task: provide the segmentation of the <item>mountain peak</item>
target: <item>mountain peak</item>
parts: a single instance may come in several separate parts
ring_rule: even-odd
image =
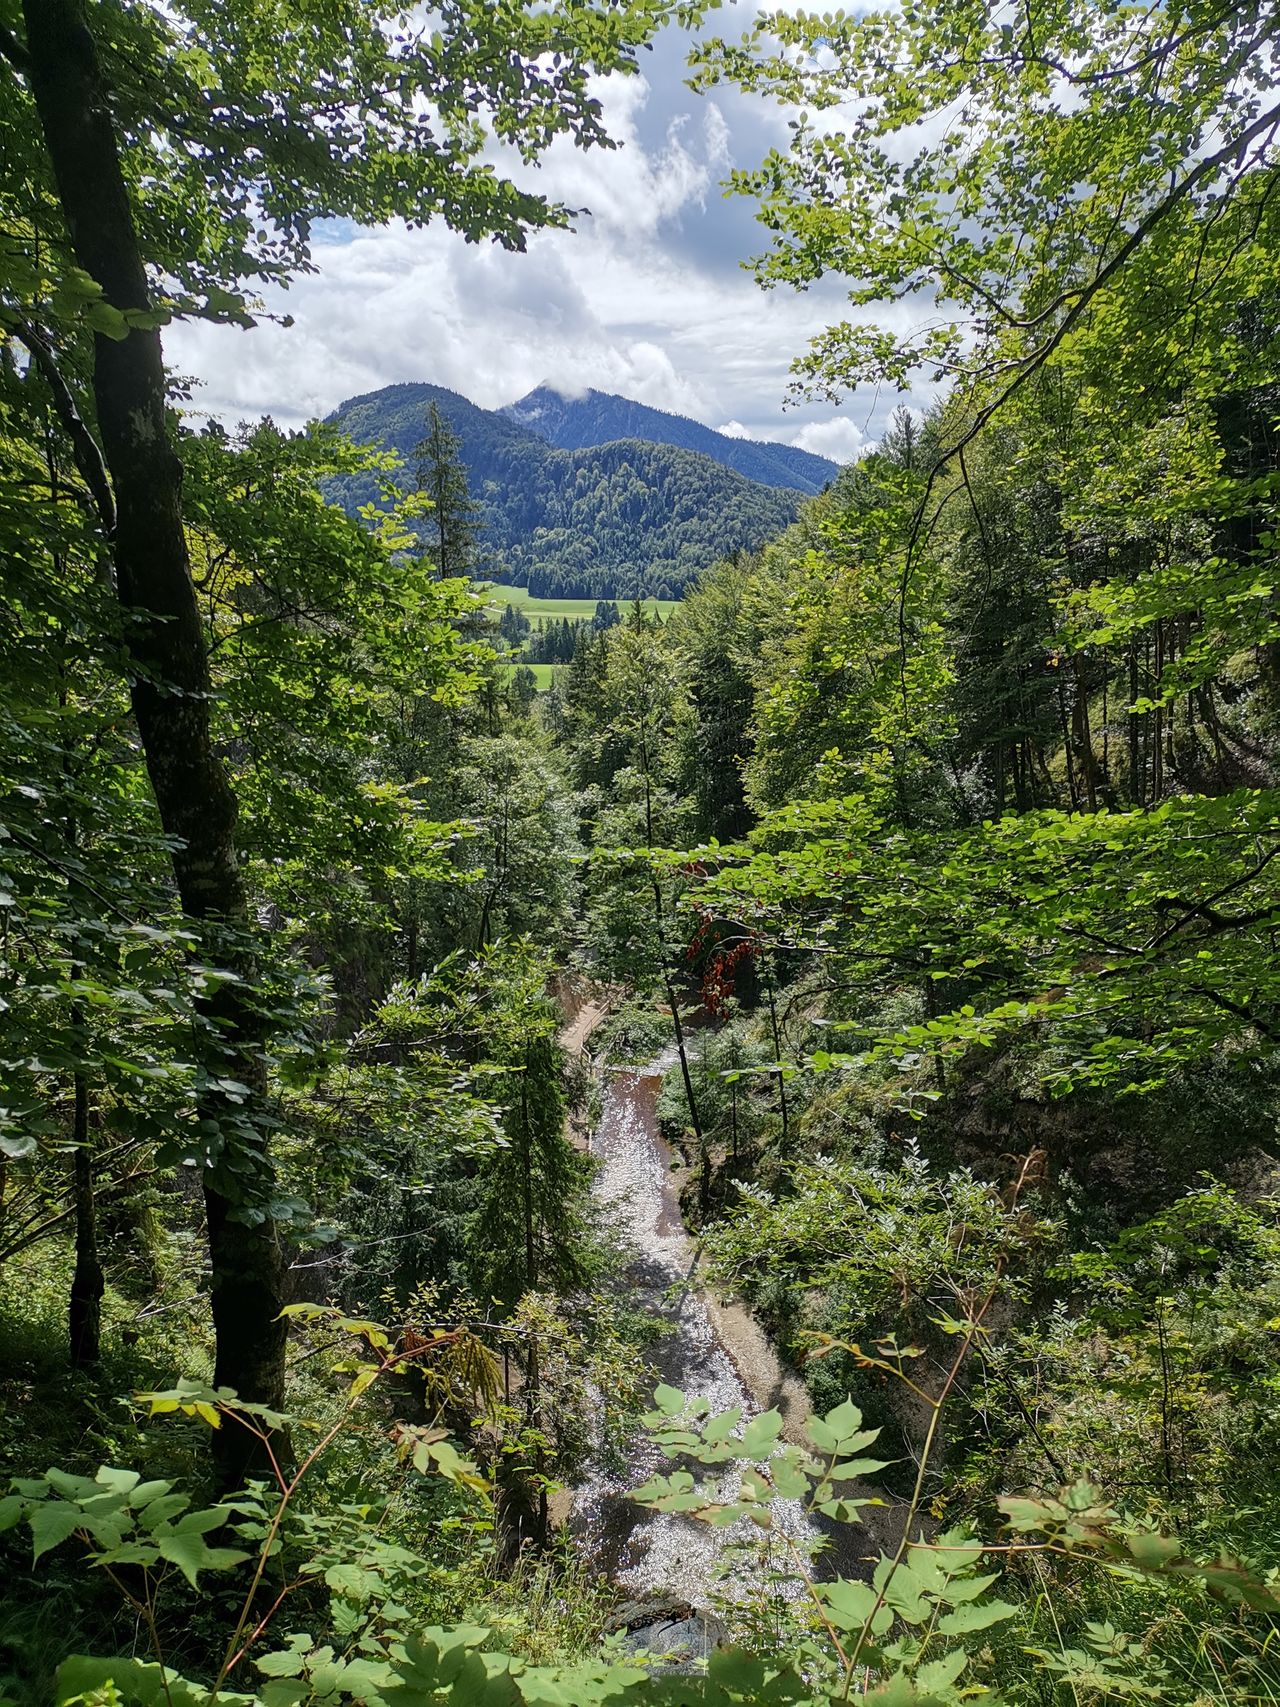
[[[703,568],[738,551],[756,549],[794,520],[802,494],[797,486],[751,479],[717,457],[643,429],[643,419],[630,418],[635,431],[562,449],[552,435],[576,411],[619,403],[661,420],[657,413],[591,392],[583,401],[567,401],[550,388],[540,387],[511,410],[487,411],[451,390],[423,383],[403,383],[347,400],[332,417],[355,441],[381,445],[409,460],[423,435],[427,408],[434,402],[459,438],[461,456],[480,515],[483,572],[552,597],[676,597]],[[334,495],[353,512],[379,496],[373,476],[351,476],[335,486]]]
[[[590,388],[576,393],[549,380],[499,412],[561,450],[583,450],[622,440],[639,440],[698,452],[760,484],[809,495],[818,493],[839,473],[839,464],[797,447],[721,432],[683,416]]]

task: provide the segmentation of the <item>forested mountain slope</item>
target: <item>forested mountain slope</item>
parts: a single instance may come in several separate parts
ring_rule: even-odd
[[[698,451],[751,480],[812,495],[821,491],[837,475],[840,465],[797,446],[730,436],[683,416],[592,389],[580,396],[567,397],[550,385],[542,385],[499,413],[533,430],[557,448],[573,450],[602,445],[618,439],[637,439]]]
[[[632,439],[573,450],[561,450],[501,412],[485,411],[453,391],[426,384],[401,384],[346,401],[331,419],[358,442],[395,449],[410,464],[433,402],[458,437],[472,495],[481,507],[481,568],[487,575],[525,585],[538,596],[678,596],[697,572],[722,557],[756,547],[796,516],[800,494],[759,484],[696,451]],[[348,508],[374,500],[378,488],[371,476],[340,482],[334,489]]]

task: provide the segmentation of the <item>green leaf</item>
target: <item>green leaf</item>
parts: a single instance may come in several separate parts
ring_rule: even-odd
[[[156,1545],[162,1557],[179,1568],[193,1587],[198,1587],[198,1573],[206,1569],[228,1569],[250,1557],[245,1551],[229,1548],[209,1548],[201,1533],[169,1531],[156,1534]]]
[[[959,1605],[938,1619],[937,1630],[944,1635],[960,1635],[984,1629],[1015,1616],[1017,1607],[1002,1601],[997,1600],[989,1602]]]
[[[69,1499],[83,1500],[94,1497],[102,1492],[100,1484],[94,1479],[72,1474],[55,1467],[46,1471],[46,1480],[51,1487]]]
[[[708,1444],[715,1445],[728,1441],[742,1420],[742,1407],[736,1407],[728,1411],[712,1417],[704,1424],[703,1437]]]
[[[850,1400],[846,1400],[825,1414],[823,1420],[826,1426],[839,1441],[846,1441],[862,1428],[862,1413]],[[868,1439],[875,1439],[876,1430]]]
[[[95,1562],[104,1565],[125,1564],[143,1566],[150,1566],[156,1563],[160,1557],[159,1550],[156,1546],[134,1541],[122,1543],[116,1546],[99,1550],[94,1556]]]
[[[918,1666],[914,1674],[914,1682],[919,1690],[945,1692],[954,1684],[966,1667],[969,1656],[962,1647],[946,1655]]]
[[[45,1553],[65,1540],[84,1524],[83,1514],[78,1507],[63,1501],[57,1501],[36,1506],[28,1515],[33,1538],[33,1564]]]
[[[138,1511],[150,1508],[156,1500],[169,1493],[172,1488],[172,1483],[164,1480],[153,1480],[136,1484],[129,1493],[129,1506]]]
[[[873,1634],[883,1634],[893,1623],[893,1611],[870,1585],[861,1582],[839,1579],[833,1583],[821,1585],[819,1591],[833,1623],[846,1630],[860,1630],[870,1618]]]
[[[1181,1544],[1175,1539],[1152,1532],[1138,1532],[1127,1537],[1128,1550],[1137,1565],[1144,1570],[1158,1572],[1181,1555]]]
[[[138,1523],[144,1530],[153,1531],[161,1525],[186,1510],[190,1503],[189,1496],[179,1493],[164,1493],[150,1500],[139,1512]]]
[[[908,1564],[900,1563],[895,1566],[891,1560],[883,1556],[873,1575],[873,1584],[882,1593],[887,1604],[907,1622],[914,1625],[924,1622],[932,1614],[933,1602],[927,1597],[927,1589]]]
[[[111,1659],[73,1655],[58,1667],[53,1707],[69,1707],[80,1697],[102,1690],[111,1682],[117,1686],[131,1707],[258,1707],[254,1697],[239,1692],[223,1690],[213,1697],[207,1685],[195,1684],[154,1663],[119,1657]]]
[[[179,1534],[206,1534],[225,1526],[229,1513],[222,1506],[189,1513],[181,1517],[173,1526],[173,1532]]]
[[[760,1414],[750,1420],[743,1432],[739,1445],[742,1456],[750,1458],[766,1458],[779,1436],[783,1425],[781,1416],[775,1409]]]
[[[346,1561],[330,1567],[324,1572],[324,1581],[332,1592],[359,1603],[366,1603],[380,1582],[376,1574],[353,1562]]]
[[[264,1676],[282,1678],[300,1677],[304,1672],[306,1654],[310,1646],[310,1638],[307,1638],[307,1646],[301,1649],[293,1648],[271,1652],[255,1659],[253,1664]]]
[[[261,1707],[294,1707],[314,1697],[310,1684],[286,1680],[272,1680],[264,1683],[260,1691]],[[410,1707],[410,1703],[406,1700],[406,1707]]]
[[[101,1466],[97,1472],[94,1479],[97,1484],[114,1492],[132,1494],[137,1488],[141,1479],[139,1473],[135,1471],[107,1466]]]

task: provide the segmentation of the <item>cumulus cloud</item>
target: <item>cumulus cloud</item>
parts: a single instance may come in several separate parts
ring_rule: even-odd
[[[736,420],[730,420],[721,424],[716,430],[727,437],[743,439],[747,439],[752,436],[748,429],[740,422]]]
[[[732,166],[749,164],[785,135],[785,115],[733,90],[717,90],[715,100],[695,96],[683,83],[686,42],[670,31],[645,59],[646,76],[605,78],[597,88],[617,149],[581,152],[562,139],[553,145],[531,182],[551,197],[583,210],[575,231],[534,233],[524,254],[468,244],[442,227],[328,228],[316,252],[318,271],[271,297],[269,311],[294,316],[291,330],[265,319],[253,332],[195,324],[170,327],[165,346],[176,369],[201,381],[195,408],[230,420],[270,413],[286,425],[327,413],[348,397],[399,381],[427,380],[459,391],[486,408],[509,403],[544,382],[571,396],[591,388],[625,395],[746,437],[786,439],[839,458],[854,454],[863,442],[848,419],[818,405],[783,415],[789,363],[824,324],[848,310],[837,286],[818,286],[803,294],[761,292],[740,265],[761,240],[745,201],[724,197],[719,186]],[[727,34],[752,10],[740,0],[719,14]],[[869,432],[889,410],[868,399]]]
[[[844,416],[829,420],[809,423],[794,433],[791,442],[801,448],[842,463],[847,463],[869,448],[867,436],[855,422]]]

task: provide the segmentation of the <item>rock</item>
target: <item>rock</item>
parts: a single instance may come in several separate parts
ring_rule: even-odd
[[[683,1672],[691,1670],[725,1639],[726,1631],[720,1620],[713,1615],[671,1597],[651,1596],[625,1602],[614,1611],[607,1623],[608,1630],[625,1633],[625,1646],[633,1651],[663,1656],[663,1661],[654,1669],[660,1672]]]
[[[655,1594],[629,1599],[615,1608],[604,1625],[608,1632],[629,1632],[642,1626],[661,1621],[685,1619],[693,1615],[694,1609],[690,1604],[675,1597]]]

